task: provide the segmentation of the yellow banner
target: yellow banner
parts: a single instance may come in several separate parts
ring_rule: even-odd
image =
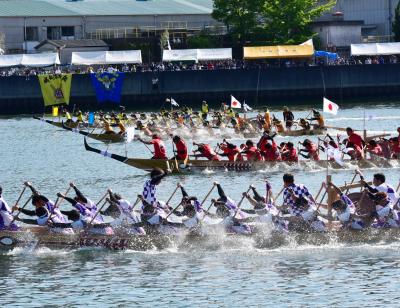
[[[57,105],[64,104],[69,104],[71,86],[72,74],[61,74],[57,75],[47,74],[38,76],[40,84],[45,106]]]
[[[310,57],[314,55],[314,47],[311,45],[281,45],[277,46],[271,46],[249,47],[244,47],[244,59],[255,59],[276,58],[303,58]]]
[[[58,115],[59,108],[55,106],[53,106],[52,109],[52,115],[53,117],[57,117]]]

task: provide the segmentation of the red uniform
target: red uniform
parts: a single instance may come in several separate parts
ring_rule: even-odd
[[[153,159],[167,159],[166,152],[164,144],[162,140],[158,138],[155,138],[150,141],[151,145],[152,143],[154,147],[154,154]]]
[[[363,147],[363,140],[361,136],[355,133],[353,133],[348,137],[348,141],[356,145],[362,149]]]
[[[305,147],[308,151],[310,159],[318,161],[320,160],[319,157],[317,144],[316,146],[314,143],[310,143],[305,146]]]
[[[381,146],[379,145],[374,146],[376,147],[368,147],[368,151],[372,154],[378,156],[383,156],[383,151]]]
[[[355,145],[353,146],[353,150],[349,151],[348,153],[354,161],[355,160],[359,160],[364,158],[364,153],[362,149],[359,146]]]
[[[400,158],[400,143],[398,142],[392,142],[390,148],[392,154],[392,158]]]
[[[227,147],[223,149],[224,155],[225,156],[227,156],[229,161],[243,161],[243,158],[238,147],[232,148],[234,149],[230,148]]]
[[[184,140],[181,139],[175,143],[176,148],[177,152],[176,158],[179,160],[185,160],[187,158],[188,154],[188,152],[187,147]]]
[[[253,146],[248,148],[247,148],[246,152],[246,156],[248,161],[260,161],[262,160],[262,156],[260,152],[257,148],[258,147]]]
[[[216,161],[220,161],[220,159],[219,157],[214,151],[208,144],[206,144],[199,147],[199,149],[200,153],[209,160]]]
[[[294,148],[290,149],[287,150],[289,151],[284,154],[282,154],[282,160],[285,161],[294,162],[298,162],[298,159],[297,150]]]
[[[275,142],[272,142],[271,147],[269,148],[265,147],[263,151],[264,160],[267,161],[277,161],[281,160],[279,151]]]

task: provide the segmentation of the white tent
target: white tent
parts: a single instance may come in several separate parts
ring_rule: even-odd
[[[35,67],[44,67],[53,65],[60,64],[58,53],[40,53],[38,54],[26,54],[4,55],[0,55],[0,67],[22,66]]]
[[[400,43],[372,43],[368,44],[352,44],[351,47],[351,55],[354,56],[364,56],[385,55],[389,55],[400,54]]]
[[[104,51],[82,52],[72,52],[71,64],[78,65],[91,65],[114,64],[119,64],[142,63],[142,58],[140,50],[129,50],[125,51]]]
[[[216,49],[197,49],[198,56],[198,60],[200,61],[215,60],[223,60],[232,59],[232,48],[218,48]]]
[[[198,59],[197,54],[197,49],[186,49],[182,50],[163,50],[163,62],[180,61],[196,61],[196,63]]]
[[[163,50],[163,62],[180,61],[196,61],[221,60],[232,59],[232,48],[217,48],[215,49],[195,49],[173,50]]]

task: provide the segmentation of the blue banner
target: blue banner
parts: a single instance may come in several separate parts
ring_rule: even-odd
[[[95,121],[95,116],[94,112],[89,112],[88,121],[89,125],[93,125]]]
[[[124,74],[123,72],[111,72],[113,73],[106,72],[101,73],[92,73],[91,76],[92,83],[95,90],[98,102],[101,103],[108,101],[116,103],[119,103],[121,99],[121,93],[123,84]]]

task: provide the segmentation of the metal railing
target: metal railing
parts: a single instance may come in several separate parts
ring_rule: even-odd
[[[364,43],[384,43],[393,42],[394,40],[394,36],[392,35],[388,35],[384,36],[362,36],[361,38],[361,42]]]

